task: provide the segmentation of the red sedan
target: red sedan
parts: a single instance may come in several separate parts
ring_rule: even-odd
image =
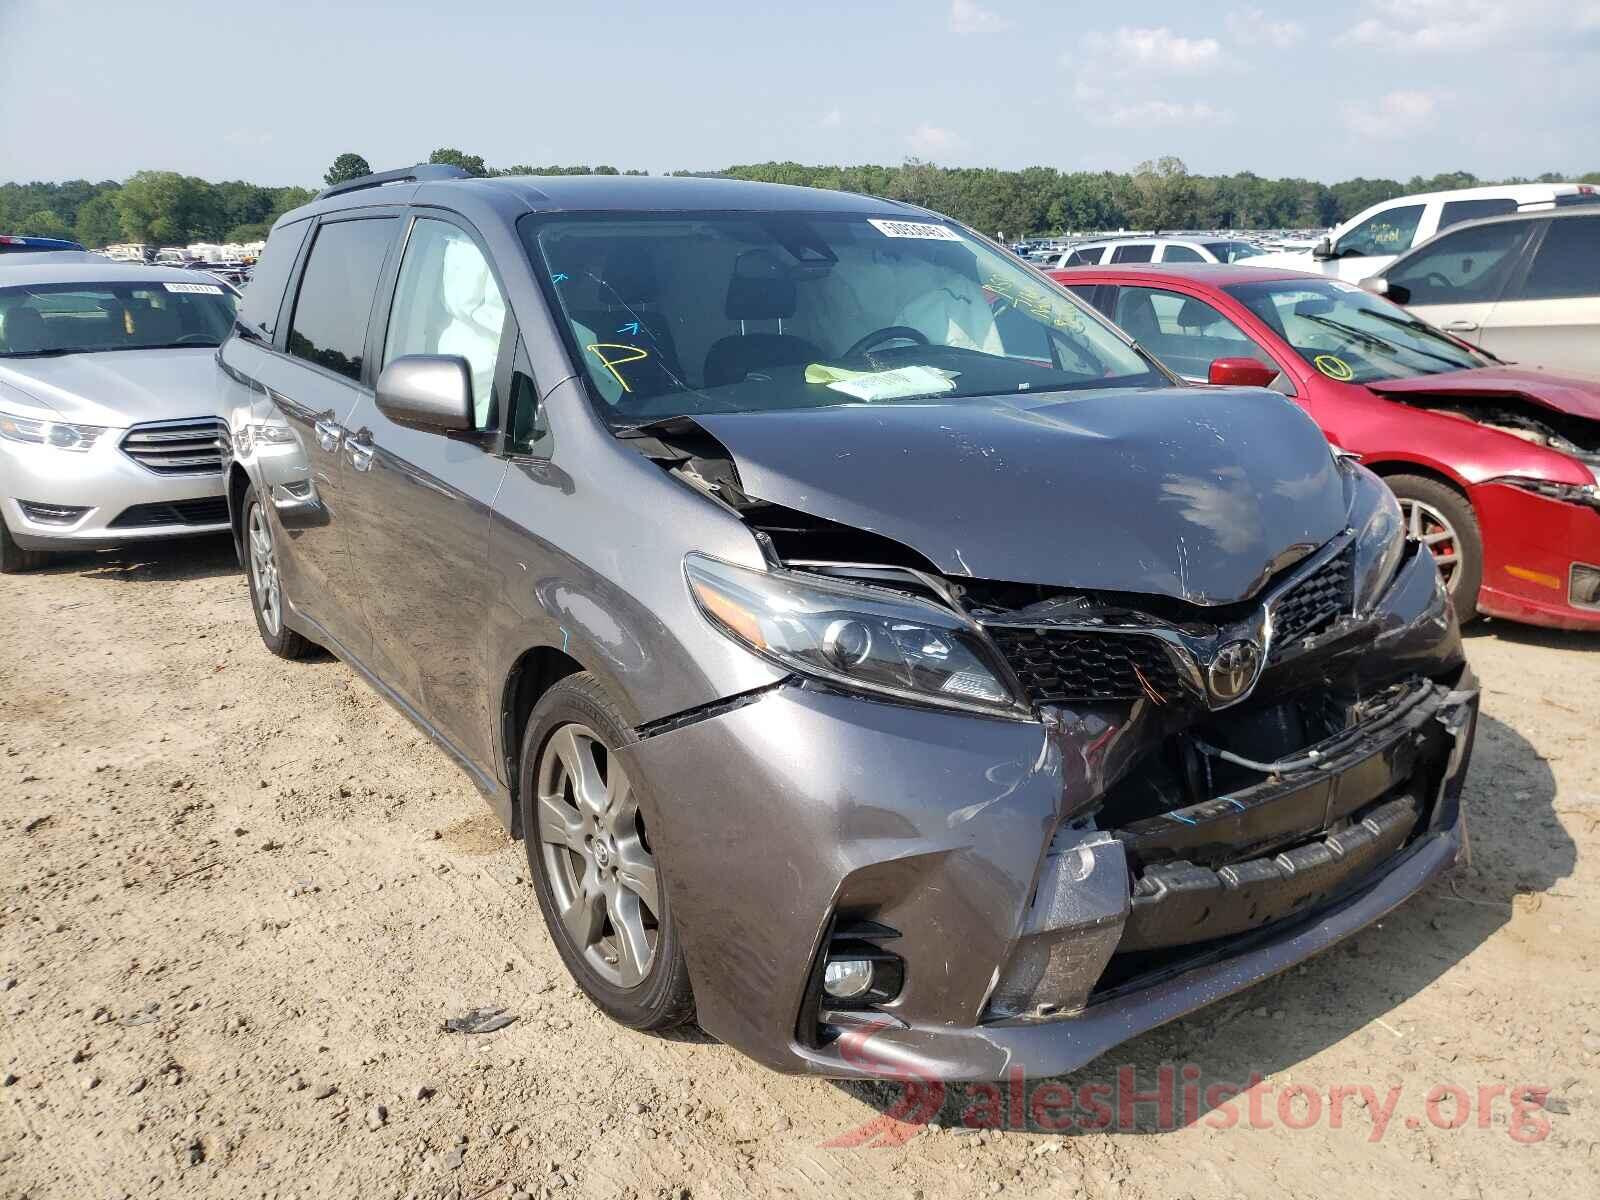
[[[1176,373],[1195,382],[1266,385],[1293,398],[1317,421],[1329,439],[1384,477],[1401,502],[1411,533],[1431,547],[1463,621],[1480,613],[1561,628],[1600,629],[1600,378],[1555,373],[1502,362],[1420,321],[1396,305],[1340,281],[1283,270],[1220,265],[1084,268],[1050,271],[1050,275],[1100,310]]]

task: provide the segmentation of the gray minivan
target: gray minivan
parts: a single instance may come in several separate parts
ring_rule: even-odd
[[[1454,863],[1465,842],[1460,796],[1478,697],[1432,558],[1406,539],[1393,497],[1283,397],[1264,389],[1188,389],[1100,317],[1001,248],[937,214],[870,197],[715,179],[580,177],[473,180],[419,167],[341,184],[276,223],[221,360],[230,393],[229,507],[262,640],[286,659],[320,644],[346,661],[455,760],[525,847],[540,909],[564,963],[597,1006],[630,1028],[663,1029],[689,1020],[774,1068],[831,1075],[995,1079],[1011,1068],[1058,1075],[1136,1033],[1296,963],[1375,919]]]

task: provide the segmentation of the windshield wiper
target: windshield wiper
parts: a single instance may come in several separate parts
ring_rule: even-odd
[[[214,349],[220,346],[221,342],[204,342],[182,341],[169,343],[112,346],[103,348],[107,351],[139,351],[175,348],[207,348]]]
[[[1421,322],[1410,321],[1377,311],[1363,309],[1358,311],[1379,320],[1449,343],[1451,339]],[[1431,357],[1437,357],[1459,368],[1460,364],[1429,351],[1418,349],[1413,352]],[[1486,350],[1473,344],[1475,350],[1496,362],[1504,362]]]
[[[14,351],[0,352],[0,357],[7,358],[33,358],[52,357],[81,352],[76,348],[59,347],[55,348],[26,351]]]
[[[1296,313],[1295,317],[1317,323],[1344,333],[1373,348],[1398,354],[1400,348],[1374,334],[1332,319],[1307,313]]]

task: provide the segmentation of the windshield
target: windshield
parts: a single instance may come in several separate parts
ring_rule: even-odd
[[[1056,286],[1041,280],[1016,261],[942,223],[791,213],[638,215],[631,213],[524,220],[521,231],[563,314],[572,352],[582,364],[607,420],[615,427],[633,426],[673,416],[984,396],[1063,389],[1171,385],[1169,377]]]
[[[0,357],[22,357],[179,346],[214,347],[220,345],[231,328],[238,296],[220,284],[198,280],[193,282],[87,283],[36,284],[0,288]]]
[[[1339,281],[1286,279],[1230,286],[1225,289],[1279,334],[1303,360],[1324,374],[1341,382],[1363,383],[1375,380],[1400,379],[1489,365],[1488,359],[1387,301]]]
[[[1248,242],[1232,240],[1228,241],[1205,243],[1205,248],[1221,263],[1232,263],[1263,254],[1263,250]]]

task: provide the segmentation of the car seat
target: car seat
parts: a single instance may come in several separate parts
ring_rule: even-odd
[[[594,344],[643,351],[645,356],[621,364],[616,369],[626,381],[627,394],[646,398],[686,387],[670,323],[659,307],[661,287],[657,263],[651,254],[632,247],[611,249],[595,282],[601,307],[568,309],[568,318],[593,331]],[[608,357],[615,360],[619,355],[609,352]]]
[[[0,344],[6,351],[16,353],[31,353],[48,349],[46,324],[38,311],[21,305],[8,310],[0,322]]]
[[[704,386],[715,387],[740,382],[751,372],[759,368],[810,363],[824,359],[824,354],[812,341],[782,332],[782,322],[795,316],[798,304],[796,283],[769,252],[759,250],[746,252],[737,259],[725,302],[725,317],[740,324],[740,332],[721,338],[709,348],[704,367]],[[777,321],[778,332],[750,332],[745,327],[752,321]]]

